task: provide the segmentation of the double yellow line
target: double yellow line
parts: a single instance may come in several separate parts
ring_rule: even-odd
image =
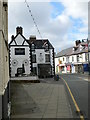
[[[78,106],[72,93],[67,83],[64,78],[61,77],[64,82],[65,83],[68,90],[70,94],[76,108],[76,110],[80,115],[80,120],[84,120],[84,116],[80,114],[80,110]]]

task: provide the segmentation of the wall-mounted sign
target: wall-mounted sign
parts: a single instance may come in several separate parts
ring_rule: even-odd
[[[25,48],[15,48],[15,55],[25,55]]]

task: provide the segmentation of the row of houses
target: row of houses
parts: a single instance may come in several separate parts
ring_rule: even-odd
[[[75,46],[65,49],[60,52],[56,54],[55,59],[55,72],[58,73],[81,73],[88,72],[88,61],[89,63],[88,59],[88,55],[89,57],[88,52],[88,43],[90,43],[90,42],[89,40],[87,44],[87,38],[85,41],[85,39],[81,41],[80,40],[76,40],[75,42]]]
[[[16,30],[16,36],[12,35],[11,40],[11,42],[9,44],[9,70],[10,70],[9,72],[11,77],[13,77],[23,75],[28,75],[26,76],[33,74],[33,75],[37,75],[39,77],[49,77],[54,76],[55,72],[54,57],[54,48],[51,44],[48,39],[36,39],[36,36],[32,36],[32,34],[29,39],[26,39],[24,35],[23,34],[23,28],[21,27],[17,27]]]

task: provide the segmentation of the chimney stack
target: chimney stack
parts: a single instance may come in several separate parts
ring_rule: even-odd
[[[31,43],[35,41],[36,41],[36,36],[35,35],[31,35],[29,39],[30,43]]]
[[[77,47],[81,42],[80,40],[76,40],[75,43]]]
[[[16,30],[16,34],[23,34],[23,28],[21,27],[17,27]]]

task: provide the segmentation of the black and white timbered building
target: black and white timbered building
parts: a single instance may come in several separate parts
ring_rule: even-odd
[[[51,44],[48,39],[36,39],[36,36],[30,36],[29,40],[28,38],[27,40],[23,35],[23,28],[21,27],[17,27],[16,30],[16,36],[13,36],[12,34],[12,39],[10,43],[9,44],[9,49],[10,61],[9,59],[10,67],[10,76],[13,77],[17,76],[22,73],[22,75],[30,75],[32,72],[35,76],[36,75],[40,77],[47,77],[54,76],[55,72],[54,63],[54,48]]]

